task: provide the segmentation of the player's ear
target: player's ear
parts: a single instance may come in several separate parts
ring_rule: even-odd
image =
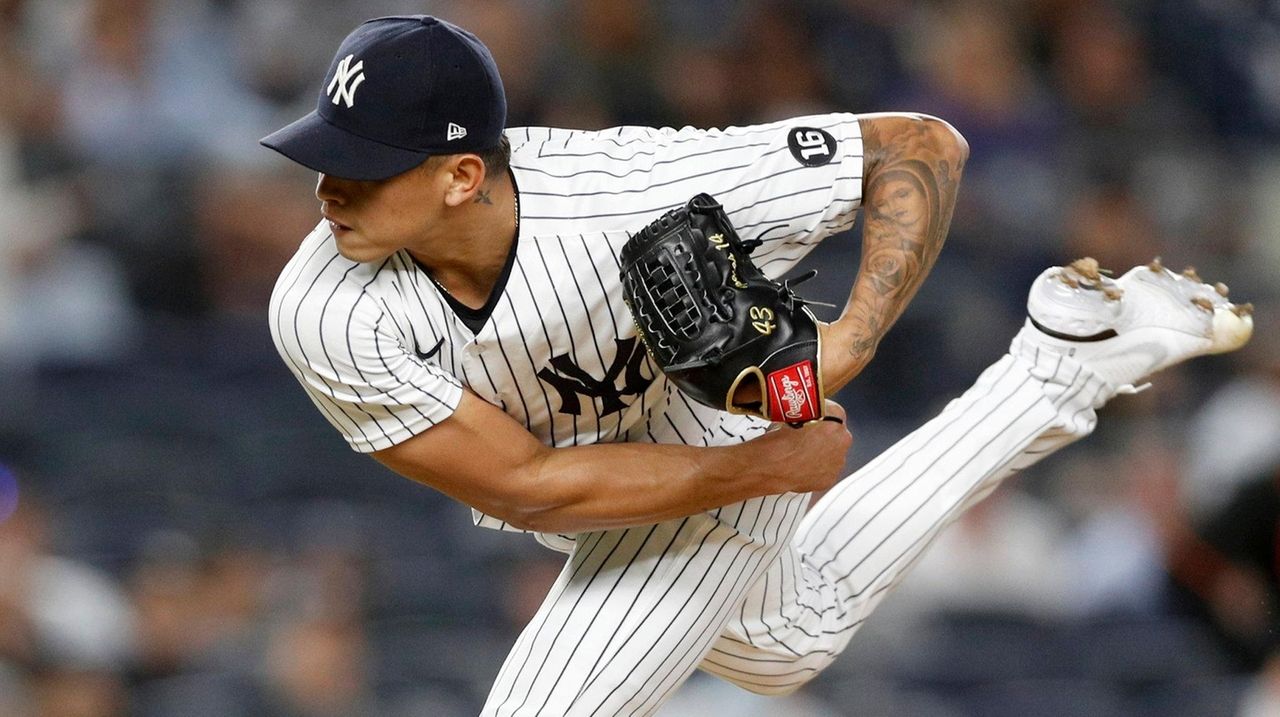
[[[474,154],[460,154],[449,157],[447,168],[449,172],[449,180],[445,195],[445,201],[448,206],[458,206],[473,202],[477,191],[482,187],[486,177],[486,169],[482,160]]]

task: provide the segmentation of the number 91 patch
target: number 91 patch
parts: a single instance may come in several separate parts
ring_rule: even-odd
[[[825,165],[832,161],[836,152],[836,140],[831,134],[824,130],[810,127],[795,127],[788,132],[788,145],[791,153],[796,160],[803,165],[813,167]]]

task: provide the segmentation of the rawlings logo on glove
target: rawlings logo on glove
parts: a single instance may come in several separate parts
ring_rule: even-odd
[[[749,257],[760,241],[742,242],[719,203],[707,194],[698,194],[683,207],[670,211],[630,237],[621,253],[621,274],[624,299],[633,315],[640,336],[653,359],[675,385],[700,403],[736,413],[746,413],[777,421],[800,423],[823,418],[824,399],[819,362],[819,334],[815,317],[787,283],[779,283],[765,276]],[[753,381],[758,391],[740,390]]]
[[[818,393],[811,365],[807,362],[802,362],[770,374],[768,378],[770,389],[769,394],[778,396],[782,419],[791,422],[803,422],[821,417],[820,405],[813,402],[810,398]]]

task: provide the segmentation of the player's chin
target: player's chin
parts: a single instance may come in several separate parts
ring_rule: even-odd
[[[349,230],[334,233],[336,247],[340,255],[347,259],[355,262],[366,263],[384,259],[392,253],[385,248],[369,243],[353,231]]]

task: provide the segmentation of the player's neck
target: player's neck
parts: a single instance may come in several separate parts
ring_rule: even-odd
[[[518,230],[518,200],[509,174],[485,182],[470,204],[457,208],[449,223],[448,236],[440,237],[425,249],[410,248],[410,252],[430,273],[436,283],[461,303],[476,309],[484,305],[502,274]]]

